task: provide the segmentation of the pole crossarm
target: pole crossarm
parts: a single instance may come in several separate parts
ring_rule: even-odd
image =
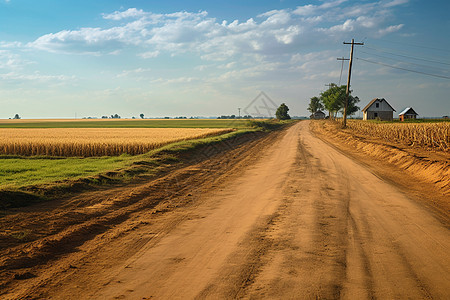
[[[353,42],[353,39],[352,42],[343,42],[343,44],[359,45],[364,45],[364,43],[360,42],[362,43],[357,43]]]

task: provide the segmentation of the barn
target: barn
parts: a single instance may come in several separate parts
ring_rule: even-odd
[[[402,122],[408,119],[416,119],[418,114],[416,113],[412,107],[408,107],[403,110],[403,111],[399,113],[399,118]]]
[[[396,110],[383,98],[376,98],[369,102],[369,104],[362,110],[363,112],[363,120],[380,119],[380,120],[391,121],[393,120],[393,112]]]
[[[310,115],[310,119],[325,119],[326,116],[325,113],[320,110],[318,110],[318,111]]]

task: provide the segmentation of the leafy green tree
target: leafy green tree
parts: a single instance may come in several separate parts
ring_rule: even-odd
[[[14,118],[12,119],[20,119],[20,118],[19,114],[15,114]]]
[[[287,105],[284,103],[283,102],[277,110],[275,115],[278,120],[284,120],[291,119],[288,113],[289,109]]]
[[[310,101],[308,109],[311,113],[314,113],[320,110],[324,109],[324,107],[322,103],[321,102],[320,98],[319,98],[315,96],[311,98]]]
[[[332,82],[329,89],[325,91],[320,94],[320,98],[322,101],[325,107],[329,112],[330,118],[335,118],[337,113],[339,112],[343,113],[345,105],[346,97],[346,85],[338,86]],[[350,92],[348,106],[347,111],[347,115],[352,115],[360,109],[356,104],[360,101],[358,97],[351,96],[351,90]]]
[[[144,114],[142,112],[140,115],[141,119],[144,119]]]
[[[360,107],[356,105],[356,104],[360,102],[360,100],[357,96],[353,97],[350,93],[349,97],[347,111],[347,115],[349,116],[355,114],[359,109],[360,111]],[[342,107],[342,111],[343,113],[343,109]]]
[[[331,83],[328,90],[325,91],[320,94],[320,99],[324,105],[325,109],[329,111],[329,114],[330,118],[335,118],[337,112],[340,110],[342,101],[346,99],[342,98],[342,91],[340,87],[333,83]],[[344,91],[344,97],[345,97],[345,89]]]

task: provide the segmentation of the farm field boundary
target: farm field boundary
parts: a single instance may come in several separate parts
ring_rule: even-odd
[[[16,160],[23,164],[43,161],[59,163],[63,166],[73,160],[77,163],[82,162],[88,163],[92,159],[101,161],[105,160],[105,164],[97,171],[74,177],[67,176],[43,178],[45,180],[36,180],[25,178],[19,181],[19,185],[0,185],[0,209],[19,207],[34,203],[71,195],[103,185],[135,183],[164,175],[171,170],[188,164],[197,163],[210,158],[222,152],[230,150],[250,141],[259,139],[268,133],[257,127],[238,130],[217,136],[177,142],[166,145],[141,155],[98,158],[56,158],[34,157],[29,158],[17,157],[3,157],[3,160]]]
[[[450,201],[447,200],[450,193],[450,156],[448,152],[442,151],[430,151],[416,147],[407,146],[401,143],[389,142],[373,137],[356,133],[350,129],[341,130],[337,123],[325,121],[315,121],[310,123],[311,129],[316,135],[344,152],[349,154],[361,162],[369,165],[377,172],[401,185],[405,190],[422,195],[426,194],[429,195],[428,199],[421,199],[426,205],[430,205],[447,215],[450,213]]]
[[[34,119],[23,119],[19,120],[0,120],[0,128],[248,128],[248,119],[142,119],[134,119],[136,120],[128,119],[65,119],[42,120]]]
[[[65,257],[68,254],[85,255],[85,251],[79,251],[78,247],[98,247],[99,238],[104,243],[106,239],[113,239],[142,225],[142,221],[136,221],[136,216],[142,216],[144,209],[151,218],[156,218],[178,207],[193,205],[198,194],[203,193],[205,188],[217,186],[229,178],[240,176],[243,169],[257,161],[265,148],[285,133],[284,128],[272,132],[262,131],[244,132],[228,134],[228,138],[214,141],[195,141],[168,146],[158,150],[152,156],[165,155],[175,153],[179,161],[156,176],[131,183],[108,186],[102,186],[76,194],[31,206],[4,211],[4,215],[0,219],[0,228],[8,228],[0,234],[0,275],[0,295],[5,292],[10,284],[19,284],[24,283],[19,279],[36,272],[43,265]],[[135,240],[130,243],[141,243]],[[119,255],[127,255],[120,251]]]

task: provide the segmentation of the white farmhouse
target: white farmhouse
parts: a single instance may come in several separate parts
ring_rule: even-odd
[[[395,110],[384,98],[378,99],[380,98],[375,98],[362,110],[364,115],[363,116],[363,120],[380,119],[380,120],[391,121],[393,120],[393,113]]]

